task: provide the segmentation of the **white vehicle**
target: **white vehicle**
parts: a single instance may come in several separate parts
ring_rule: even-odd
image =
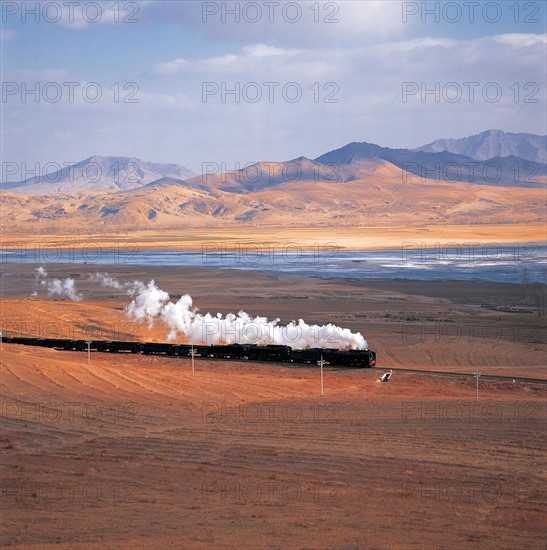
[[[391,379],[392,373],[394,371],[390,370],[392,371],[384,373],[380,378],[377,379],[381,382],[387,382]]]

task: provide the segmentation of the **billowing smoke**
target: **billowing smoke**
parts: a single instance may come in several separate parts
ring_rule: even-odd
[[[172,302],[168,293],[158,288],[153,280],[146,284],[137,281],[130,292],[135,297],[125,310],[131,319],[146,321],[151,325],[156,318],[162,321],[171,329],[167,339],[172,340],[180,333],[191,343],[219,344],[228,343],[255,343],[261,345],[275,344],[288,345],[295,349],[315,348],[368,349],[368,344],[360,333],[353,333],[348,329],[331,324],[323,325],[310,325],[303,320],[293,321],[286,325],[279,325],[279,319],[269,320],[265,317],[253,317],[241,310],[237,315],[231,313],[224,316],[219,313],[212,315],[208,313],[204,315],[192,306],[192,298],[188,295],[183,296],[176,302]]]
[[[34,280],[33,291],[31,294],[32,297],[36,297],[38,293],[37,291],[39,285],[46,285],[47,271],[41,266],[35,269],[35,276]]]
[[[123,284],[116,278],[104,273],[96,273],[91,275],[90,275],[88,279],[93,282],[98,282],[101,286],[114,288],[120,290],[127,287],[127,284]]]
[[[47,281],[48,272],[44,267],[40,266],[35,271],[33,291],[30,295],[34,297],[38,295],[38,290],[39,286],[46,286],[48,296],[59,296],[63,298],[67,298],[73,301],[80,301],[83,299],[83,295],[77,292],[74,279],[70,277],[63,279],[56,278],[51,281]]]
[[[74,279],[69,277],[63,280],[59,279],[55,279],[47,284],[47,291],[49,296],[53,296],[58,295],[68,298],[73,301],[80,301],[84,298],[81,294],[76,291]]]
[[[282,325],[279,318],[270,320],[266,317],[254,317],[241,310],[237,315],[230,313],[225,316],[219,313],[213,315],[209,313],[201,314],[198,309],[194,308],[191,296],[185,295],[175,302],[171,301],[169,294],[158,287],[152,279],[147,285],[141,281],[122,283],[116,278],[104,273],[96,273],[89,277],[90,281],[97,282],[103,286],[126,291],[133,299],[126,308],[126,314],[132,320],[147,321],[151,328],[156,319],[166,324],[169,329],[168,340],[173,341],[180,333],[189,343],[222,344],[233,343],[267,345],[275,344],[288,345],[295,349],[317,348],[368,349],[367,340],[359,333],[353,333],[348,329],[331,324],[323,325],[310,325],[302,319]],[[68,278],[63,281],[56,279],[48,285],[48,295],[60,294],[78,302],[83,298],[75,289],[73,279]]]

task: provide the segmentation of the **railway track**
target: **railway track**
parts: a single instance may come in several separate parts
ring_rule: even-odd
[[[86,352],[101,352],[110,353],[156,355],[168,357],[185,357],[192,356],[203,358],[214,358],[236,360],[244,360],[301,364],[315,364],[324,360],[326,364],[338,367],[369,368],[376,364],[376,353],[371,350],[342,350],[331,348],[294,349],[285,345],[262,345],[250,344],[204,345],[174,344],[154,342],[83,340],[3,336],[2,340],[6,343],[43,347],[60,350]]]
[[[196,358],[239,360],[261,362],[273,362],[297,364],[316,364],[320,357],[325,357],[333,367],[359,367],[384,372],[388,369],[376,366],[376,354],[371,351],[345,351],[326,349],[294,350],[286,346],[260,346],[246,345],[206,346],[193,346],[181,344],[159,344],[153,343],[90,341],[90,350],[94,352],[115,353],[138,353],[171,357],[191,357],[190,349],[194,349]],[[3,337],[2,342],[9,343],[84,352],[88,350],[88,341],[80,340],[45,339],[18,337]],[[473,373],[452,372],[401,368],[391,368],[395,372],[440,376],[463,379],[474,378]],[[497,381],[542,384],[547,384],[547,379],[537,378],[481,374],[479,379]]]
[[[389,369],[377,367],[371,367],[374,370],[385,372],[387,370],[393,370],[393,372],[401,372],[442,376],[457,378],[475,378],[474,374],[472,373],[451,372],[400,368],[395,368]],[[547,384],[547,379],[526,377],[494,375],[480,374],[480,380],[494,380],[508,382],[531,383]]]

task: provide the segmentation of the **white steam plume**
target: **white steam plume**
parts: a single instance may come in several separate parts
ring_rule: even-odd
[[[198,309],[194,308],[191,296],[185,295],[175,302],[171,301],[168,293],[158,288],[153,280],[146,284],[141,281],[122,283],[117,279],[105,273],[96,273],[89,277],[90,281],[97,282],[103,286],[125,291],[134,298],[126,308],[127,316],[132,319],[148,322],[151,327],[155,319],[160,320],[170,328],[168,339],[173,341],[180,333],[191,343],[222,344],[236,343],[266,345],[271,344],[288,345],[295,349],[317,348],[368,349],[368,343],[360,333],[352,333],[349,329],[330,324],[321,326],[308,324],[302,319],[283,325],[279,324],[279,319],[270,320],[266,317],[253,317],[241,310],[237,315],[230,313],[225,316],[219,313],[215,315],[199,313]],[[68,278],[63,281],[56,279],[48,285],[48,295],[60,294],[78,302],[83,298],[75,289],[73,279]]]
[[[80,301],[83,299],[83,295],[77,292],[74,279],[69,277],[63,280],[56,278],[49,282],[47,281],[48,271],[42,266],[35,269],[34,288],[31,296],[35,297],[37,294],[38,285],[46,286],[48,296],[60,296],[75,301]]]
[[[81,294],[76,291],[74,279],[69,277],[63,280],[59,279],[55,279],[47,284],[47,289],[49,297],[50,296],[60,295],[62,297],[66,297],[73,301],[80,301],[84,298]]]
[[[44,267],[41,266],[35,269],[35,276],[33,288],[33,292],[31,294],[32,297],[36,297],[38,293],[37,291],[38,287],[39,284],[44,285],[46,284],[45,278],[46,278],[48,273],[47,272]]]
[[[330,324],[321,326],[308,324],[301,318],[297,322],[293,321],[286,325],[279,325],[279,319],[269,320],[265,317],[252,317],[242,310],[237,315],[230,313],[224,317],[219,312],[215,315],[199,313],[197,309],[192,307],[192,298],[188,295],[183,296],[176,302],[172,302],[168,293],[158,288],[153,280],[146,284],[136,281],[129,293],[136,295],[126,309],[128,317],[138,320],[147,320],[151,325],[156,318],[162,321],[171,329],[167,339],[172,340],[181,332],[192,343],[216,344],[221,343],[255,343],[261,345],[275,344],[288,345],[295,349],[317,348],[368,349],[368,345],[361,333],[352,333],[349,329]]]
[[[105,273],[96,273],[89,276],[88,279],[93,282],[98,282],[102,286],[107,287],[111,287],[120,290],[127,287],[127,284],[123,284],[117,279]]]

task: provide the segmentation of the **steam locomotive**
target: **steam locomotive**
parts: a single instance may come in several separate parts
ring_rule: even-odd
[[[224,345],[191,345],[187,344],[149,343],[121,341],[96,341],[18,337],[2,337],[2,341],[6,343],[45,347],[54,349],[72,351],[93,351],[97,352],[143,354],[148,355],[160,355],[174,357],[188,357],[192,355],[192,350],[195,357],[291,363],[308,364],[316,364],[321,358],[333,366],[365,368],[376,366],[376,353],[371,350],[343,350],[328,348],[293,349],[289,346],[279,345],[234,344]]]

